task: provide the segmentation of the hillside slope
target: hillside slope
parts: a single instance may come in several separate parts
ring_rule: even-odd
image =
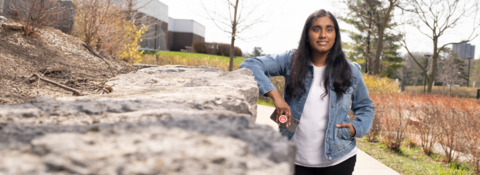
[[[44,82],[31,84],[25,80],[33,74],[38,74],[46,78],[67,86],[80,90],[87,93],[94,93],[97,88],[103,85],[108,79],[116,74],[126,73],[135,69],[132,66],[122,61],[114,59],[109,56],[103,58],[111,63],[112,67],[111,70],[107,63],[84,47],[84,43],[81,39],[65,34],[58,30],[51,28],[46,28],[39,31],[37,37],[26,37],[19,31],[4,28],[0,27],[0,105],[5,104],[16,104],[41,96],[55,97],[72,96],[72,92],[51,85]]]

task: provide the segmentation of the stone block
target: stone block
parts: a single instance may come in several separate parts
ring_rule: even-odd
[[[293,174],[293,165],[295,150],[294,145],[276,131],[267,126],[253,124],[256,113],[256,98],[258,90],[249,70],[243,69],[231,72],[223,72],[217,69],[208,67],[162,66],[142,69],[134,73],[120,75],[109,80],[106,84],[113,85],[113,93],[105,95],[93,95],[75,98],[60,98],[54,99],[43,97],[18,105],[0,106],[0,170],[0,174],[171,174],[175,175],[186,174],[280,174]]]

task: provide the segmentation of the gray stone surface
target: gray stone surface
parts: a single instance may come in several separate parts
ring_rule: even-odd
[[[66,98],[63,100],[86,99],[102,100],[119,99],[142,99],[166,102],[173,104],[179,104],[188,106],[203,111],[213,111],[224,110],[251,116],[252,123],[256,117],[258,88],[250,70],[244,69],[231,72],[224,72],[218,69],[209,67],[194,67],[173,65],[168,66],[154,67],[142,69],[134,73],[120,75],[109,80],[105,85],[110,85],[114,88],[114,93],[100,96],[89,96],[77,98]]]
[[[256,115],[256,103],[251,103],[251,96],[257,94],[256,85],[248,70],[241,70],[227,73],[208,67],[163,66],[143,69],[135,73],[122,75],[111,80],[106,84],[115,84],[113,93],[106,95],[94,95],[77,98],[65,98],[59,99],[41,98],[19,105],[0,106],[0,174],[220,174],[293,174],[293,164],[295,147],[271,128],[253,123],[254,119],[252,115]]]

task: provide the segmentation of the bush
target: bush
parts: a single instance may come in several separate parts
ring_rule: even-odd
[[[400,92],[400,88],[394,80],[387,78],[365,74],[363,76],[365,84],[368,90],[369,94],[395,94]]]
[[[140,45],[138,44],[139,40],[141,43],[141,38],[143,33],[144,33],[149,29],[145,26],[144,26],[137,30],[136,26],[132,23],[128,23],[125,27],[126,30],[125,35],[126,36],[125,41],[130,43],[126,43],[124,47],[123,52],[120,56],[121,59],[127,62],[134,64],[136,64],[142,61],[142,57],[143,51],[139,51]]]
[[[480,159],[480,129],[480,101],[470,99],[428,95],[388,94],[374,94],[370,96],[374,100],[375,112],[375,118],[380,119],[382,128],[382,140],[390,149],[397,149],[407,133],[414,143],[418,137],[421,141],[422,149],[427,156],[432,153],[434,144],[439,143],[444,156],[444,161],[447,163],[451,162],[458,158],[460,152],[466,154],[473,165],[475,172],[479,173]],[[372,129],[376,126],[373,124]]]
[[[460,123],[462,134],[465,140],[464,145],[468,151],[470,155],[470,163],[473,165],[475,174],[480,174],[480,147],[479,149],[480,141],[480,101],[468,100],[464,100],[462,105],[460,107],[461,111],[466,111],[460,117]]]
[[[426,155],[431,155],[433,152],[433,147],[437,140],[438,135],[437,118],[439,112],[439,108],[444,106],[438,106],[437,101],[433,96],[420,96],[422,97],[417,99],[417,105],[413,113],[414,115],[412,119],[411,126],[412,124],[413,133],[419,136],[421,141],[421,145],[423,150]]]
[[[192,44],[193,52],[198,53],[202,53],[214,55],[225,56],[230,56],[230,44],[216,43],[210,43],[201,41],[197,41]],[[235,56],[242,56],[242,52],[240,48],[236,47],[235,46],[234,55]]]
[[[14,10],[16,15],[14,18],[19,20],[23,27],[22,31],[26,36],[35,35],[38,29],[55,24],[63,20],[67,17],[69,11],[74,10],[62,5],[64,3],[60,0],[13,0],[13,4],[10,8]]]
[[[412,101],[412,97],[408,96],[404,96],[399,94],[388,94],[384,95],[379,95],[374,97],[374,106],[376,106],[375,112],[375,116],[380,120],[383,131],[381,134],[382,136],[382,140],[388,148],[395,150],[399,150],[402,142],[404,141],[409,121],[413,111]]]
[[[198,53],[206,53],[206,46],[205,42],[199,41],[195,42],[193,42],[192,46],[193,52]]]
[[[141,26],[137,26],[134,22],[134,20],[128,20],[128,14],[125,13],[126,9],[125,4],[112,0],[104,0],[100,1],[96,0],[73,0],[77,8],[74,29],[72,35],[82,39],[86,45],[100,52],[106,52],[116,57],[120,57],[129,62],[134,62],[139,59],[138,55],[134,56],[138,50],[138,44],[132,44],[138,40],[136,40],[137,32],[141,30],[145,31]],[[125,56],[126,52],[130,53]],[[137,48],[136,52],[134,48]]]
[[[177,56],[173,56],[153,55],[149,55],[146,54],[142,55],[141,63],[147,64],[168,65],[176,65],[197,66],[207,66],[217,68],[223,71],[228,71],[229,65],[229,63],[221,59],[212,59],[207,57],[201,58],[186,58]],[[240,65],[238,64],[234,64],[233,70],[237,70]]]

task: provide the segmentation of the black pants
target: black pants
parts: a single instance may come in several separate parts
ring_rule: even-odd
[[[295,166],[295,175],[352,175],[355,166],[356,160],[356,155],[335,166],[326,167],[322,168],[313,168],[296,165]]]

